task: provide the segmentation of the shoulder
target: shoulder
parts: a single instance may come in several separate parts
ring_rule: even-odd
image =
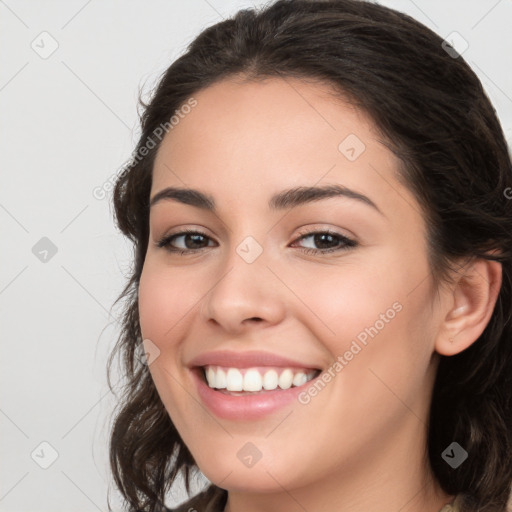
[[[227,499],[227,491],[214,485],[211,485],[199,494],[190,499],[176,508],[168,509],[167,507],[166,512],[223,512]]]

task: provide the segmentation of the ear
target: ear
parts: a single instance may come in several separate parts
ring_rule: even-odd
[[[492,315],[502,282],[502,266],[500,262],[483,259],[478,259],[472,261],[457,272],[456,277],[456,284],[452,285],[451,290],[448,297],[446,311],[435,342],[435,349],[440,355],[450,356],[462,352],[478,339],[487,325]]]

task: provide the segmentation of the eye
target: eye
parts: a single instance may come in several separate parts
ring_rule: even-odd
[[[210,238],[205,234],[195,230],[183,230],[185,231],[164,237],[156,243],[159,248],[165,248],[170,252],[182,254],[195,252],[204,248],[204,239],[208,240]],[[175,247],[171,244],[182,237],[186,247],[182,248]],[[188,247],[187,240],[191,241],[190,244],[192,247]]]
[[[297,241],[303,241],[309,239],[311,239],[314,245],[320,246],[320,248],[304,248],[303,251],[308,254],[311,253],[325,253],[344,250],[357,246],[357,242],[338,233],[328,230],[322,231],[314,231],[303,234]]]

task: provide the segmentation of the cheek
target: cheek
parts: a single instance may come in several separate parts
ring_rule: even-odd
[[[141,277],[139,285],[138,302],[140,323],[142,335],[144,339],[150,339],[154,341],[160,340],[164,331],[165,325],[169,325],[167,316],[162,314],[163,311],[173,311],[173,302],[168,293],[165,293],[165,287],[163,284],[162,279],[158,279],[156,272],[152,272],[150,267],[145,265]]]
[[[181,415],[177,413],[184,408],[181,383],[184,378],[180,364],[181,348],[178,342],[188,327],[186,322],[187,314],[191,313],[191,306],[184,296],[183,289],[184,283],[177,282],[176,275],[166,271],[149,258],[145,264],[140,278],[138,300],[141,332],[143,339],[151,341],[159,350],[158,355],[150,365],[149,370],[159,395],[169,414],[180,423]]]
[[[331,351],[337,354],[348,349],[347,343],[359,336],[363,341],[366,330],[375,325],[380,332],[396,317],[396,310],[400,308],[395,303],[401,303],[405,294],[399,278],[395,279],[383,279],[383,270],[366,265],[355,264],[337,268],[329,267],[316,272],[315,279],[303,284],[302,296],[304,296],[306,305],[316,314],[310,316],[320,320],[323,325],[321,331],[317,330],[320,338],[330,345]]]
[[[139,287],[139,313],[141,329],[143,338],[149,338],[157,344],[161,344],[165,341],[167,346],[182,328],[180,319],[184,319],[191,307],[193,301],[187,301],[187,297],[185,283],[180,282],[170,273],[164,271],[152,262],[150,260],[144,267],[141,275]]]
[[[368,378],[375,380],[370,370],[383,377],[388,385],[403,389],[406,394],[414,389],[413,383],[422,377],[429,364],[432,351],[432,320],[428,313],[430,309],[430,297],[428,264],[419,256],[411,261],[400,257],[400,252],[392,250],[380,253],[373,260],[375,264],[362,264],[358,263],[338,269],[326,268],[316,274],[315,279],[303,284],[303,295],[310,310],[314,312],[310,327],[335,359],[344,357],[343,372],[349,379],[345,382],[356,393],[360,386],[365,387],[369,385]],[[373,382],[378,387],[383,385],[378,382]]]

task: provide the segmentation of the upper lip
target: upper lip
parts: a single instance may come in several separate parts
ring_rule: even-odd
[[[268,352],[260,351],[251,351],[239,352],[224,350],[222,351],[214,351],[201,354],[190,361],[187,366],[192,367],[198,367],[210,365],[239,368],[248,368],[260,366],[271,366],[312,369],[319,369],[319,366],[312,365],[309,363],[305,363],[294,360]]]

